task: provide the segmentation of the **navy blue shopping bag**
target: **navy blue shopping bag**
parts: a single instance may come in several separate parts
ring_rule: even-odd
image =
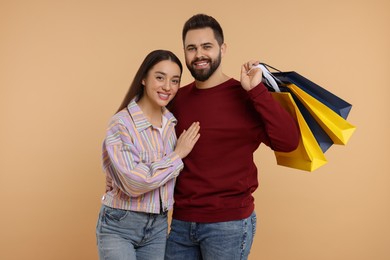
[[[301,89],[324,104],[346,120],[352,107],[352,105],[346,101],[327,90],[308,79],[298,73],[294,71],[283,72],[266,64],[263,65],[267,66],[278,72],[272,72],[272,75],[277,79],[284,83],[291,83],[297,85]]]

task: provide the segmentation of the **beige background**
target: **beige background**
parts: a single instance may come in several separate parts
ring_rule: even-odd
[[[104,184],[100,163],[100,150],[108,120],[119,105],[137,68],[146,54],[153,49],[164,48],[172,50],[183,60],[181,45],[181,28],[186,19],[197,12],[204,12],[217,18],[224,28],[228,51],[223,63],[226,73],[238,79],[240,64],[251,58],[258,58],[285,71],[295,70],[345,99],[354,105],[348,120],[358,127],[347,146],[334,146],[326,153],[329,163],[313,173],[309,173],[276,166],[273,152],[263,146],[255,155],[260,171],[260,187],[255,194],[259,225],[250,259],[285,260],[390,260],[390,179],[388,167],[389,132],[390,12],[390,3],[386,0],[299,0],[261,1],[257,0],[235,1],[171,1],[91,0],[43,1],[1,0],[0,5],[0,60],[1,170],[0,259],[97,259],[95,240],[95,226]],[[183,83],[188,83],[191,79],[187,69],[184,73]]]

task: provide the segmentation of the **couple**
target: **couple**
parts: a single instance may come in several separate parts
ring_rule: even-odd
[[[257,170],[252,156],[262,142],[274,150],[287,152],[295,149],[299,139],[299,131],[293,118],[275,101],[262,83],[262,70],[256,67],[258,61],[249,61],[241,66],[241,82],[229,77],[223,73],[220,64],[226,50],[222,28],[213,17],[201,13],[190,18],[184,25],[182,35],[186,65],[196,81],[179,89],[182,67],[180,60],[171,51],[159,50],[151,52],[141,65],[123,102],[109,124],[103,147],[103,167],[106,174],[106,192],[102,199],[102,205],[96,231],[100,259],[176,259],[180,260],[205,259],[211,260],[248,259],[256,227],[253,192],[258,188]],[[167,212],[174,207],[170,232],[167,239],[168,228]]]

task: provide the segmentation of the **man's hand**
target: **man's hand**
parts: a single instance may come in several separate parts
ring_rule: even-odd
[[[259,84],[262,80],[262,71],[259,67],[255,67],[259,64],[259,61],[253,60],[251,60],[241,66],[241,84],[243,88],[247,91],[251,90],[253,88]]]

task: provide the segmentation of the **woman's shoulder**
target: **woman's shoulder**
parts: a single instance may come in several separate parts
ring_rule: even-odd
[[[127,107],[119,111],[112,116],[109,121],[109,126],[111,127],[115,125],[123,125],[128,127],[128,126],[132,124],[131,116],[130,115],[128,111]]]

